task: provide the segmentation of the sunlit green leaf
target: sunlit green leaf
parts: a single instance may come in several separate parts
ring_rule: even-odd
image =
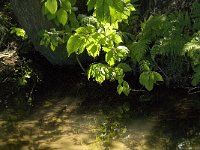
[[[117,34],[115,34],[114,39],[115,43],[118,44],[123,42],[121,36],[120,36]]]
[[[150,80],[150,72],[144,72],[140,74],[139,80],[140,84],[144,86],[148,91],[151,91],[153,88],[153,84],[154,84],[152,80]]]
[[[87,4],[88,8],[88,12],[89,11],[93,9],[95,5],[97,0],[88,0]]]
[[[82,49],[85,42],[85,39],[77,35],[74,35],[70,37],[67,43],[67,48],[68,56],[69,56],[73,53],[75,52],[76,54],[80,48]]]
[[[157,72],[153,72],[154,74],[154,78],[155,76],[156,81],[163,81],[163,77]]]
[[[123,84],[123,92],[127,97],[129,95],[130,91],[130,90],[128,82],[124,81]]]
[[[153,89],[154,85],[154,83],[150,80],[148,80],[145,84],[145,88],[149,91],[151,91]]]
[[[110,51],[106,53],[105,59],[107,63],[111,66],[113,66],[115,64],[115,60],[113,56],[113,52],[111,51]]]
[[[60,23],[64,26],[67,22],[68,18],[68,14],[67,13],[64,9],[61,8],[57,11],[56,15],[57,13],[57,18],[59,22]]]
[[[72,13],[71,12],[71,4],[69,0],[61,0],[62,2],[62,8],[68,12]]]
[[[46,7],[51,14],[55,14],[57,10],[57,4],[58,6],[57,1],[58,0],[47,0],[47,2],[45,4]]]
[[[86,34],[94,33],[96,29],[94,26],[90,25],[91,26],[81,27],[80,27],[74,31],[76,31],[76,33],[78,33],[81,34],[79,33]]]
[[[108,22],[110,16],[109,5],[107,4],[107,0],[97,0],[96,7],[96,16],[98,21],[100,22],[104,22],[104,21]]]
[[[106,47],[102,47],[102,48],[104,52],[108,52],[112,50],[111,49]]]
[[[96,44],[91,44],[91,45],[87,47],[88,54],[93,57],[95,58],[96,57],[100,54],[100,47],[101,49],[100,45]]]
[[[117,91],[119,95],[123,92],[123,87],[120,85],[117,86]]]

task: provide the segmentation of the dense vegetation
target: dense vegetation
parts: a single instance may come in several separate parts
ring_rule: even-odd
[[[77,97],[84,95],[85,100],[80,105],[79,111],[85,113],[82,108],[88,113],[93,112],[103,115],[102,119],[97,120],[98,128],[96,132],[96,140],[108,147],[111,141],[127,132],[126,122],[132,117],[157,115],[162,120],[154,132],[160,136],[160,132],[167,133],[163,130],[173,130],[173,134],[169,134],[169,141],[161,141],[172,148],[182,141],[195,138],[192,142],[186,141],[186,147],[199,142],[199,119],[199,111],[200,105],[198,97],[200,78],[200,2],[196,0],[170,0],[166,1],[158,0],[42,0],[35,1],[29,0],[24,1],[18,0],[2,0],[0,5],[0,109],[5,119],[12,124],[11,128],[14,128],[12,123],[26,116],[30,110],[37,110],[39,105],[45,101],[42,96],[56,95],[56,101],[65,94],[71,97]],[[185,139],[181,139],[182,129],[181,127],[183,123],[188,125],[188,129],[184,129]],[[61,115],[66,106],[62,106],[56,115]],[[194,99],[187,99],[187,92],[192,95]],[[174,127],[178,119],[178,133]],[[183,90],[178,94],[178,88]],[[28,3],[34,7],[29,8]],[[172,93],[168,96],[170,89]],[[3,114],[4,109],[7,114]],[[21,8],[15,7],[22,5]],[[160,94],[165,96],[157,96]]]
[[[199,41],[200,29],[199,18],[200,3],[197,1],[186,2],[188,1],[170,3],[166,3],[159,1],[154,2],[152,1],[147,2],[134,0],[102,1],[97,0],[79,1],[63,0],[59,1],[55,0],[42,0],[40,4],[41,6],[40,12],[51,22],[55,24],[52,28],[41,31],[38,37],[40,40],[40,45],[47,47],[54,53],[58,51],[64,51],[60,54],[67,52],[69,57],[76,60],[89,79],[93,79],[101,84],[106,80],[118,82],[117,89],[118,94],[123,93],[127,95],[136,88],[140,88],[139,83],[149,91],[161,81],[164,81],[162,85],[169,87],[179,87],[198,86],[200,79]],[[19,24],[17,24],[9,2],[5,1],[2,4],[0,31],[1,38],[0,43],[1,48],[4,49],[9,39],[10,33],[14,33],[23,39],[16,39],[22,43],[30,43],[24,30],[19,28]],[[25,73],[18,73],[22,75],[20,81],[22,85],[27,83],[26,79],[30,78],[31,71],[25,66]],[[164,5],[168,6],[163,9]]]
[[[52,51],[55,51],[59,44],[67,44],[66,49],[69,56],[74,53],[79,55],[85,52],[94,59],[86,71],[88,79],[93,78],[100,84],[106,80],[112,81],[117,80],[118,83],[117,90],[119,94],[123,93],[127,95],[129,94],[131,89],[128,82],[125,79],[125,75],[129,72],[136,72],[139,68],[139,83],[144,86],[150,92],[158,81],[163,81],[163,77],[167,86],[180,87],[184,87],[190,81],[193,86],[197,86],[200,80],[199,73],[199,15],[200,5],[198,2],[190,3],[185,3],[185,7],[177,11],[155,13],[150,11],[145,19],[138,15],[139,11],[133,7],[139,2],[126,0],[128,1],[119,0],[116,2],[111,0],[107,1],[90,0],[82,4],[87,6],[87,10],[86,14],[81,14],[74,1],[72,2],[68,0],[59,1],[53,0],[48,0],[46,1],[42,1],[43,9],[43,14],[47,16],[48,20],[53,21],[58,27],[45,32],[40,44],[47,46],[49,46]],[[140,28],[134,33],[129,29],[134,29],[132,22],[136,20],[139,22],[143,21]],[[85,72],[80,61],[78,60],[79,63]],[[131,78],[137,77],[136,75]]]

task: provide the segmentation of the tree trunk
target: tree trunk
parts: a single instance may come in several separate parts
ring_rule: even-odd
[[[49,49],[44,47],[45,46],[40,46],[40,41],[39,32],[45,29],[49,29],[55,26],[45,18],[42,14],[41,6],[40,1],[42,0],[11,0],[11,3],[13,7],[14,12],[18,20],[18,21],[27,33],[27,34],[32,42],[36,50],[38,51],[52,63],[52,64],[57,65],[69,64],[73,64],[75,63],[75,59],[73,58],[68,58],[67,54],[67,50],[66,52],[65,47],[61,48],[59,48],[56,50],[54,52]]]

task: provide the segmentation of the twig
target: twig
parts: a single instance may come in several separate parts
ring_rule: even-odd
[[[131,89],[131,91],[136,92],[146,92],[146,90],[141,90]]]
[[[86,71],[82,65],[78,57],[78,55],[76,55],[76,58],[79,65],[84,72],[86,72]]]
[[[152,59],[154,63],[157,67],[163,74],[165,77],[168,83],[169,79],[169,78],[166,74],[159,66],[154,59]]]
[[[189,89],[188,92],[189,95],[200,93],[200,87],[196,87]],[[196,90],[198,91],[195,91]]]

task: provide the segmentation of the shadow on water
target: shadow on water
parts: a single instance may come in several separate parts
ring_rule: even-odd
[[[89,111],[93,112],[99,110],[103,111],[106,115],[123,105],[128,103],[130,107],[129,111],[126,115],[125,120],[122,120],[127,127],[128,131],[122,139],[118,139],[121,141],[131,150],[200,150],[200,95],[198,94],[189,95],[187,90],[181,89],[161,89],[149,94],[150,93],[146,93],[132,94],[128,97],[120,96],[110,93],[112,87],[108,87],[109,91],[104,89],[95,90],[99,94],[95,94],[98,101],[94,101],[94,97],[90,96],[84,101],[79,109],[85,108]]]
[[[45,89],[47,93],[42,99],[43,103],[37,103],[33,111],[33,114],[18,122],[7,122],[0,118],[0,150],[38,150],[43,149],[48,150],[52,150],[56,149],[61,150],[104,150],[102,147],[94,146],[95,142],[96,129],[98,128],[97,120],[101,119],[105,116],[111,115],[111,120],[116,117],[117,112],[121,106],[126,105],[129,109],[119,121],[128,128],[127,132],[122,136],[114,140],[115,145],[109,149],[114,150],[196,150],[200,150],[200,95],[187,95],[187,91],[183,90],[172,90],[162,89],[149,94],[150,93],[132,93],[129,97],[117,95],[115,87],[111,84],[100,86],[94,83],[90,84],[86,83],[79,78],[81,77],[72,77],[74,73],[73,71],[64,81],[62,77],[66,74],[61,74],[60,77],[53,77],[57,79],[51,85],[47,85],[48,88]]]
[[[182,150],[200,150],[200,99],[199,95],[187,95],[186,96],[185,91],[180,91],[176,90],[178,91],[165,92],[161,93],[161,95],[155,98],[159,99],[159,101],[164,101],[157,105],[151,107],[157,107],[159,111],[158,112],[158,117],[155,125],[152,129],[149,136],[147,138],[147,144],[150,149],[177,150],[177,149]]]

